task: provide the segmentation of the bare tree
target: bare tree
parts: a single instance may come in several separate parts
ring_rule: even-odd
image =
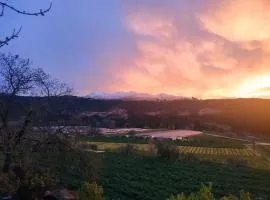
[[[35,12],[31,12],[25,11],[15,7],[8,3],[3,1],[0,1],[0,17],[4,17],[5,11],[6,10],[10,10],[14,12],[22,15],[35,16],[43,16],[48,12],[49,12],[52,6],[52,3],[50,3],[49,7],[46,9],[40,9],[40,10]],[[20,29],[14,29],[12,33],[8,36],[7,35],[4,39],[0,39],[0,48],[4,46],[9,44],[10,41],[18,37],[22,29],[22,27],[18,28]]]
[[[2,145],[4,154],[4,163],[3,172],[8,172],[12,161],[12,156],[24,138],[33,119],[33,113],[35,113],[35,107],[32,105],[28,105],[27,109],[25,109],[23,118],[19,120],[13,120],[12,117],[15,111],[14,107],[16,107],[16,99],[20,96],[41,96],[48,99],[52,97],[65,95],[69,95],[72,91],[67,85],[62,83],[55,79],[53,79],[41,69],[32,68],[29,59],[21,59],[18,55],[4,54],[0,54],[0,145]]]

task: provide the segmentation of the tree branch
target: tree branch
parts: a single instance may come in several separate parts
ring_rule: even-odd
[[[2,9],[1,16],[5,15],[4,14],[4,8],[9,8],[11,10],[20,14],[32,16],[44,16],[45,14],[45,13],[49,12],[52,6],[52,3],[50,3],[50,6],[46,9],[44,10],[40,9],[40,11],[36,12],[30,12],[22,11],[16,8],[15,7],[3,2],[0,2],[1,7],[2,5]]]
[[[0,17],[4,16],[4,12],[5,8],[2,4],[2,10],[0,14]]]
[[[25,134],[27,128],[31,121],[30,119],[33,112],[34,111],[30,110],[25,119],[23,125],[21,129],[16,135],[14,139],[15,140],[14,147],[14,148],[20,143],[21,139]]]
[[[8,45],[9,42],[14,39],[17,38],[22,29],[22,27],[21,27],[17,30],[14,29],[12,34],[10,34],[12,35],[7,37],[3,40],[0,40],[0,48],[6,45]]]
[[[49,7],[46,9],[45,10],[41,9],[39,11],[35,12],[29,12],[18,9],[11,5],[7,3],[0,1],[0,5],[1,9],[0,13],[0,17],[3,17],[6,9],[9,9],[19,14],[31,16],[43,16],[48,12],[50,11],[52,7],[52,3],[50,3]],[[15,29],[11,35],[6,37],[4,40],[0,40],[0,48],[6,45],[12,40],[18,37],[18,36],[21,31],[22,27],[20,29],[16,30]]]

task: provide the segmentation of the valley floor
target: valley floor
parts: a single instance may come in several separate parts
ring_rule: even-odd
[[[188,193],[196,191],[202,184],[208,184],[210,181],[213,185],[213,192],[219,196],[222,196],[228,194],[234,194],[238,195],[241,190],[249,191],[254,197],[260,197],[263,199],[270,199],[269,179],[270,175],[270,171],[264,170],[254,169],[243,167],[235,167],[214,163],[205,162],[175,161],[167,161],[161,160],[155,157],[135,156],[129,156],[119,153],[106,152],[104,160],[104,167],[102,173],[101,184],[107,197],[110,199],[117,199],[164,200],[172,194],[177,194],[183,192],[188,194]]]

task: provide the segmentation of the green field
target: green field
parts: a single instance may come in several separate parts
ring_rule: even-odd
[[[188,153],[202,155],[207,155],[228,156],[235,156],[248,157],[252,157],[256,156],[256,154],[252,149],[244,148],[212,148],[204,147],[184,146],[179,146],[179,151],[182,153]],[[100,151],[101,150],[109,150],[113,151],[118,149],[122,146],[128,144],[126,143],[118,143],[98,142],[84,142],[83,144],[84,148],[87,148],[87,144],[91,145],[92,144],[98,145],[97,146]],[[148,151],[150,149],[150,145],[148,144],[132,144],[135,145],[140,150]]]
[[[239,140],[232,139],[219,137],[209,135],[205,134],[202,134],[200,135],[188,137],[186,140],[180,140],[176,141],[178,145],[183,146],[190,146],[203,147],[222,148],[245,148],[245,146],[246,142]]]
[[[211,148],[205,147],[183,146],[178,146],[179,152],[183,154],[194,155],[196,159],[220,163],[227,163],[231,159],[237,162],[243,162],[246,166],[259,169],[270,169],[270,162],[264,157],[259,155],[256,151],[251,148]],[[87,149],[93,144],[97,146],[98,150],[105,151],[110,151],[115,152],[119,151],[120,147],[124,146],[130,143],[119,143],[97,142],[82,142],[82,148]],[[153,146],[146,144],[131,144],[136,146],[142,156],[143,155],[151,153]]]
[[[227,194],[239,194],[239,191],[243,189],[250,192],[257,197],[261,197],[264,199],[270,199],[270,192],[269,188],[270,180],[270,171],[251,169],[249,168],[235,167],[213,163],[206,162],[174,161],[167,161],[161,160],[155,157],[135,156],[128,156],[118,153],[106,152],[104,159],[104,167],[101,176],[101,184],[104,188],[105,196],[110,197],[107,199],[130,199],[163,200],[172,194],[175,194],[183,192],[188,193],[196,191],[200,187],[201,183],[205,183],[212,182],[214,186],[213,192],[220,196]]]
[[[187,194],[198,190],[202,184],[206,184],[210,182],[213,184],[213,193],[219,197],[231,194],[238,195],[241,190],[249,191],[255,197],[264,200],[270,199],[270,170],[269,161],[260,155],[261,150],[256,151],[246,146],[237,148],[236,146],[226,147],[212,145],[208,146],[178,146],[180,157],[175,161],[164,160],[158,157],[152,152],[155,143],[135,143],[135,141],[124,143],[125,142],[92,141],[89,139],[80,140],[81,149],[88,150],[95,144],[98,150],[105,150],[101,153],[83,152],[83,158],[89,157],[92,163],[97,163],[97,176],[98,184],[102,186],[104,190],[105,199],[117,199],[126,200],[130,199],[147,200],[164,200],[171,195],[183,192]],[[58,156],[54,151],[47,155],[41,153],[40,164],[47,166],[52,169],[62,185],[72,190],[78,190],[83,182],[89,180],[87,170],[80,168],[78,155],[62,152]],[[125,151],[118,151],[125,145],[131,144],[137,147],[134,154],[126,154]],[[63,164],[67,157],[71,159],[69,164]],[[264,146],[265,155],[268,151],[269,146]],[[172,144],[171,141],[159,141],[168,144]]]
[[[233,148],[216,148],[198,147],[182,146],[179,148],[181,153],[188,153],[204,155],[224,156],[228,156],[245,157],[252,157],[256,156],[256,152],[251,149]]]

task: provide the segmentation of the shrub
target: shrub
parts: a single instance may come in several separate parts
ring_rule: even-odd
[[[24,171],[24,175],[22,176],[18,176],[18,170],[15,170],[19,168],[20,167],[14,167],[13,170],[6,174],[2,174],[0,178],[0,196],[3,195],[8,195],[12,196],[16,193],[19,188],[26,188],[30,191],[32,196],[35,198],[41,198],[43,195],[44,191],[48,188],[54,187],[57,183],[57,179],[47,170],[42,169],[39,167],[33,168],[29,168],[26,170],[20,169]],[[23,192],[26,189],[22,189]]]
[[[94,127],[90,127],[88,131],[87,130],[87,135],[90,136],[97,136],[101,135],[101,130],[98,128]]]
[[[188,161],[195,162],[199,161],[199,158],[195,155],[191,153],[181,153],[180,155],[180,159],[183,160]]]
[[[231,195],[222,197],[220,200],[252,200],[252,198],[250,194],[250,193],[242,191],[241,191],[239,199],[237,196]]]
[[[173,195],[169,198],[166,200],[215,200],[214,196],[212,192],[212,186],[210,183],[208,186],[202,185],[202,186],[199,191],[200,192],[190,194],[189,196],[186,196],[182,193],[181,195],[173,196]]]
[[[207,185],[209,186],[202,185],[201,189],[197,192],[196,193],[192,193],[188,196],[185,196],[183,193],[179,195],[173,196],[175,195],[173,195],[166,200],[214,200],[218,198],[215,198],[213,193],[212,192],[212,184]],[[225,196],[219,199],[222,200],[250,200],[252,199],[250,194],[242,191],[240,194],[240,198],[237,198],[239,197],[233,195]]]
[[[84,144],[80,144],[79,148],[85,150],[85,149],[87,150],[91,149],[89,150],[93,150],[97,151],[98,150],[98,146],[96,144],[86,143],[82,143]]]
[[[238,167],[242,167],[247,166],[247,161],[243,159],[239,158],[230,158],[226,160],[226,163],[229,165]]]
[[[157,147],[155,146],[157,146],[154,142],[153,140],[149,140],[148,149],[147,153],[148,151],[150,155],[156,156],[157,154]]]
[[[98,150],[98,146],[96,144],[92,144],[89,146],[91,150],[93,150],[97,151]]]
[[[19,184],[17,184],[16,175],[13,173],[11,172],[7,174],[2,173],[0,176],[0,197],[8,196],[14,194],[17,190],[19,186]]]
[[[95,182],[91,183],[85,182],[87,183],[84,183],[78,192],[79,198],[79,200],[102,200],[103,198],[103,189],[102,187],[97,185]]]
[[[134,155],[138,152],[138,148],[135,146],[131,144],[127,144],[120,147],[120,152],[121,152],[127,155]]]
[[[134,130],[129,130],[131,131],[128,131],[127,135],[132,136],[134,136],[138,133]]]
[[[156,144],[157,154],[159,157],[164,159],[171,160],[176,160],[178,159],[180,154],[179,153],[178,147],[176,145],[165,143],[160,142]]]

